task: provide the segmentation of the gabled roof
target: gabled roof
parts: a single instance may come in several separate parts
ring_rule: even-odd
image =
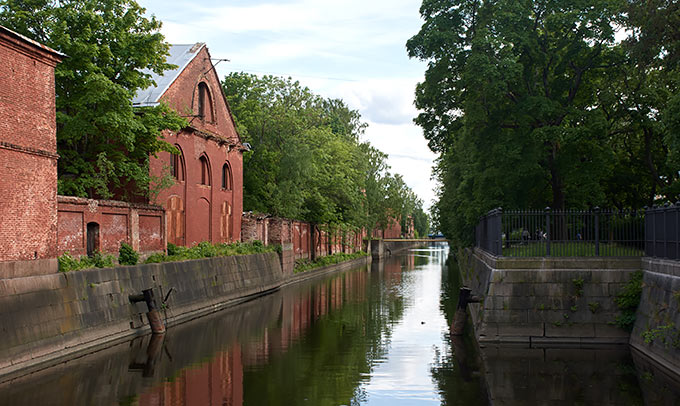
[[[155,106],[159,104],[160,99],[172,84],[193,59],[197,56],[201,49],[205,47],[205,43],[198,43],[194,44],[180,44],[170,45],[169,54],[167,58],[167,63],[178,66],[175,69],[164,71],[162,76],[148,70],[144,70],[145,73],[149,73],[156,84],[144,89],[138,90],[132,101],[135,107]]]
[[[0,33],[4,34],[19,40],[36,48],[44,51],[50,54],[57,56],[59,58],[63,58],[68,56],[47,46],[31,39],[8,28],[0,25]]]

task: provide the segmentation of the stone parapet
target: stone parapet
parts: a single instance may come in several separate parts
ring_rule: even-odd
[[[629,332],[611,325],[620,313],[614,299],[631,278],[633,273],[641,269],[641,259],[610,258],[496,258],[478,249],[461,255],[461,274],[466,285],[482,298],[482,303],[469,305],[476,333],[480,342],[542,344],[553,343],[585,345],[593,343],[628,343]]]

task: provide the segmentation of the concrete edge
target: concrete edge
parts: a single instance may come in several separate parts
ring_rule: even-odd
[[[629,347],[631,352],[634,352],[638,357],[645,359],[649,363],[660,370],[666,375],[675,381],[680,383],[680,370],[670,363],[663,358],[654,353],[646,351],[646,350],[637,344],[630,343]]]

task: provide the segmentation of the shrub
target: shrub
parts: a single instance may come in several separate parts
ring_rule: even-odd
[[[119,251],[119,256],[118,260],[121,265],[136,265],[139,260],[139,254],[128,244],[122,241]]]
[[[59,272],[68,272],[72,270],[76,270],[79,269],[79,260],[73,257],[66,251],[64,254],[58,257],[58,266]]]
[[[160,263],[165,262],[167,261],[167,257],[165,254],[161,253],[155,253],[151,255],[145,260],[145,263]]]
[[[180,247],[177,246],[177,245],[170,243],[168,243],[167,246],[167,255],[171,256],[174,255],[178,255],[180,252]]]
[[[154,254],[147,259],[144,263],[152,263],[178,261],[224,256],[241,255],[245,255],[269,252],[277,252],[281,249],[278,245],[266,246],[260,241],[255,241],[251,243],[244,243],[238,242],[232,243],[212,244],[209,242],[205,241],[189,248],[168,244],[168,255],[158,254]]]
[[[59,269],[60,272],[65,272],[93,268],[106,268],[115,266],[114,262],[115,258],[111,255],[105,255],[97,251],[91,256],[93,257],[83,256],[78,259],[72,256],[67,252],[58,257]]]

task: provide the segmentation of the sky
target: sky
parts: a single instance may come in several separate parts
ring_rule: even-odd
[[[350,107],[359,111],[364,121],[369,124],[363,139],[387,154],[391,172],[400,174],[428,208],[435,197],[435,183],[431,179],[431,168],[435,156],[428,148],[421,129],[412,122],[417,113],[413,103],[415,85],[423,80],[426,63],[408,58],[405,42],[418,32],[422,24],[418,10],[422,0],[213,0],[193,1],[171,0],[138,0],[139,4],[163,23],[162,33],[171,44],[205,42],[213,58],[227,58],[229,62],[219,62],[216,68],[221,78],[231,71],[243,71],[260,75],[271,74],[290,77],[324,97],[343,99]]]

